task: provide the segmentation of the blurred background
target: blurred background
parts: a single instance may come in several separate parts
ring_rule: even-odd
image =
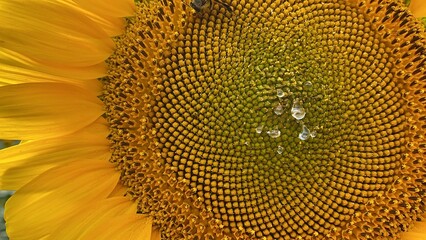
[[[13,194],[13,191],[11,191],[0,189],[0,215],[1,213],[0,222],[0,240],[7,240],[8,238],[6,234],[5,228],[5,224],[3,216],[4,216],[4,207],[5,203],[9,197]],[[18,141],[0,140],[0,149],[6,148],[17,144],[20,142]]]
[[[0,199],[1,207],[0,211],[1,215],[0,228],[0,240],[7,240],[8,238],[6,234],[5,228],[5,224],[3,216],[4,214],[4,205],[6,201],[13,193],[12,191],[8,191],[0,190]]]

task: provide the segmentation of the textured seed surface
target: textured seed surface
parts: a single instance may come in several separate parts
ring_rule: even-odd
[[[110,136],[113,162],[121,173],[121,181],[127,188],[127,194],[138,202],[139,212],[150,215],[166,239],[394,239],[425,211],[425,165],[424,161],[426,120],[425,113],[425,34],[420,24],[408,13],[403,5],[393,1],[299,0],[222,0],[233,9],[228,10],[217,2],[199,12],[194,11],[182,0],[153,0],[138,5],[137,16],[128,20],[127,34],[117,39],[117,50],[109,61],[110,74],[103,80],[106,115],[111,131]]]

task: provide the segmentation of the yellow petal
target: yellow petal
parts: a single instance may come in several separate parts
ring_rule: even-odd
[[[72,1],[50,0],[28,0],[24,1],[18,0],[0,0],[0,10],[1,12],[0,21],[3,25],[2,28],[15,29],[22,31],[36,32],[41,30],[46,31],[60,30],[58,33],[68,34],[68,35],[84,37],[84,36],[96,38],[106,38],[109,36],[87,17],[84,12]],[[46,27],[53,27],[53,29],[46,29]]]
[[[102,113],[102,104],[93,93],[85,91],[86,90],[68,84],[52,83],[29,83],[25,84],[18,84],[0,87],[0,138],[5,139],[15,139],[26,140],[55,137],[60,136],[74,132],[94,122]]]
[[[110,198],[111,197],[124,196],[126,195],[127,187],[126,187],[120,183],[116,185],[116,187],[111,193],[108,197]]]
[[[50,1],[30,0],[24,1],[11,0],[0,2],[0,23],[2,27],[0,30],[0,40],[2,43],[2,47],[16,51],[35,60],[54,66],[82,67],[94,65],[103,61],[111,54],[114,43],[104,31],[94,22],[77,8],[71,5],[67,5],[60,1]]]
[[[135,14],[135,7],[134,0],[89,0],[91,1],[83,0],[73,0],[77,3],[83,7],[101,16],[105,16],[124,17],[131,16]]]
[[[87,16],[93,20],[95,22],[110,36],[116,36],[123,33],[123,31],[125,27],[125,23],[126,23],[124,18],[120,18],[104,16],[102,17],[91,12],[87,11]],[[90,7],[94,7],[91,4]]]
[[[105,124],[97,123],[83,129],[73,134],[57,138],[47,139],[41,140],[27,141],[18,145],[4,149],[0,151],[0,189],[16,190],[37,176],[49,169],[74,160],[83,159],[87,159],[102,160],[107,162],[110,156],[109,143],[106,137],[108,130]]]
[[[58,223],[53,225],[52,228],[57,229],[50,235],[49,239],[56,240],[54,239],[68,240],[81,239],[81,236],[90,231],[95,226],[99,224],[102,225],[105,220],[116,218],[125,215],[136,215],[136,204],[126,197],[120,196],[102,200],[96,203],[86,206],[81,206],[80,211],[76,212],[71,218],[67,219],[67,224]],[[108,228],[111,226],[104,226],[104,228]],[[134,219],[134,216],[130,217]]]
[[[86,161],[83,160],[74,162],[49,170],[33,180],[19,190],[7,201],[5,211],[5,217],[8,235],[13,239],[26,240],[40,239],[50,235],[54,230],[51,226],[58,224],[63,224],[65,219],[77,212],[83,206],[90,206],[94,207],[97,202],[107,197],[114,188],[119,179],[119,173],[115,171],[112,165],[105,161]]]
[[[151,235],[151,239],[149,240],[161,240],[161,232],[157,229],[153,229]]]
[[[95,239],[100,240],[123,239],[128,240],[148,240],[151,238],[152,224],[151,220],[145,216],[133,214],[130,214],[110,219],[102,218],[100,222],[94,226],[79,239],[86,240],[91,240]]]
[[[91,0],[87,1],[75,0],[79,7],[85,10],[85,14],[96,23],[110,36],[115,36],[123,33],[125,25],[125,21],[122,17],[134,15],[135,4],[133,0],[107,0],[103,1],[95,0]]]
[[[11,84],[17,84],[35,82],[49,82],[70,83],[85,89],[96,92],[100,96],[102,88],[100,81],[97,79],[79,80],[62,77],[53,75],[24,68],[17,66],[13,66],[0,63],[0,87]]]
[[[407,232],[401,234],[401,240],[426,240],[426,221],[421,221],[423,222],[416,222],[413,227],[412,229],[411,229]]]
[[[424,0],[411,0],[411,2],[409,8],[414,15],[419,18],[422,17],[426,17],[426,1]]]
[[[43,72],[54,75],[68,78],[85,80],[86,79],[94,79],[99,78],[105,76],[107,72],[106,65],[104,62],[84,67],[73,67],[62,65],[48,65],[50,64],[39,60],[37,61],[10,49],[0,48],[0,64],[7,66],[14,66],[31,70],[37,70],[35,71]]]

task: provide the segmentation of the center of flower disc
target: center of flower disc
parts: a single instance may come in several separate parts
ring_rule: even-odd
[[[136,17],[129,20],[126,34],[117,39],[117,50],[109,61],[110,75],[103,80],[106,115],[111,128],[112,161],[122,173],[121,180],[128,189],[127,194],[138,202],[139,212],[150,215],[166,239],[303,239],[339,236],[343,239],[361,236],[367,239],[376,236],[391,236],[396,231],[392,220],[401,212],[417,211],[403,207],[416,202],[415,194],[406,189],[399,203],[392,204],[393,199],[403,193],[395,183],[416,181],[404,178],[405,162],[416,157],[407,149],[412,145],[414,135],[409,123],[415,111],[407,97],[412,69],[399,66],[405,59],[394,49],[403,48],[404,41],[396,41],[397,30],[389,30],[393,24],[404,30],[403,20],[394,20],[398,6],[352,1],[340,0],[279,1],[263,0],[227,1],[233,11],[214,1],[212,6],[196,13],[186,2],[169,0],[139,3]],[[399,228],[407,226],[405,220],[401,220]]]

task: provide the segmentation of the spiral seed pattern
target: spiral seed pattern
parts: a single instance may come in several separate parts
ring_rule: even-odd
[[[213,1],[212,6],[196,13],[186,2],[179,0],[154,0],[139,4],[136,16],[129,20],[126,34],[118,38],[116,51],[109,61],[109,74],[103,81],[106,116],[111,128],[112,161],[122,173],[121,181],[128,189],[126,193],[138,202],[139,212],[151,216],[165,239],[395,239],[425,212],[426,169],[424,161],[426,119],[425,115],[425,33],[420,23],[408,13],[404,5],[394,1],[358,0],[222,0],[233,9],[229,12],[223,5]]]

